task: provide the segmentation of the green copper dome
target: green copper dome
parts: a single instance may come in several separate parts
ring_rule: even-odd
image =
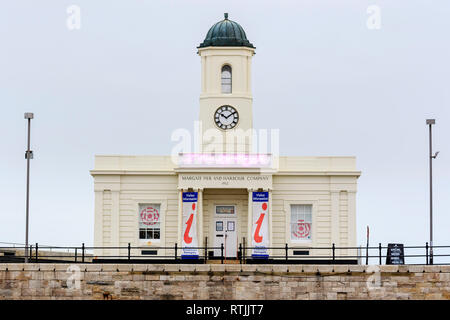
[[[198,48],[213,46],[242,46],[246,47],[255,48],[248,40],[246,36],[245,32],[241,26],[237,23],[228,19],[228,13],[224,13],[224,20],[218,22],[211,27],[208,32],[204,41],[200,44]]]

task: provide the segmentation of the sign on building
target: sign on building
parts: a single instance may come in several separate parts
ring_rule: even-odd
[[[198,192],[183,192],[182,201],[183,201],[182,214],[182,252],[181,259],[197,259],[199,254],[198,252],[197,225],[198,199]]]
[[[268,224],[269,218],[268,216],[269,194],[268,192],[253,192],[252,198],[253,200],[253,216],[252,239],[252,245],[253,249],[252,253],[252,257],[257,258],[268,258],[269,256],[268,250],[269,244],[269,228]]]

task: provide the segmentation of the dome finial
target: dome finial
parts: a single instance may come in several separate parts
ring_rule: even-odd
[[[224,17],[226,21],[228,18],[228,13],[224,13]]]

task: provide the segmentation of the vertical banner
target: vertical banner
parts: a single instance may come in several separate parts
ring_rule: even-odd
[[[181,258],[184,259],[198,259],[198,249],[195,247],[198,247],[197,232],[198,192],[183,192],[182,197],[183,206],[182,209],[182,248],[183,246]]]
[[[269,227],[268,222],[269,220],[268,213],[269,192],[253,192],[252,198],[253,200],[253,215],[252,238],[252,247],[254,248],[252,253],[252,257],[257,258],[263,258],[267,259],[269,256],[268,252],[269,242]]]

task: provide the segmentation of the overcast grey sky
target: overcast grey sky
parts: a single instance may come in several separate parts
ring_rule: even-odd
[[[92,170],[95,154],[170,154],[173,145],[170,141],[171,132],[178,128],[193,129],[193,121],[198,119],[200,82],[200,60],[195,51],[212,24],[222,19],[225,11],[245,29],[248,38],[256,47],[253,65],[254,123],[256,128],[280,128],[280,154],[305,156],[334,155],[355,155],[362,174],[359,180],[357,199],[358,244],[364,244],[366,225],[370,225],[372,244],[394,242],[423,245],[428,239],[428,134],[425,118],[437,118],[434,130],[435,149],[442,151],[434,164],[435,180],[435,244],[450,244],[450,150],[448,140],[450,132],[449,56],[450,2],[446,0],[373,0],[255,1],[167,0],[163,1],[5,0],[0,4],[0,241],[24,242],[26,162],[23,155],[26,145],[26,123],[22,114],[28,111],[36,113],[32,125],[32,147],[36,157],[32,159],[30,241],[57,245],[92,244],[94,215]],[[66,27],[67,7],[73,3],[81,8],[81,30],[70,30]],[[378,5],[381,9],[381,30],[371,30],[366,27],[368,5]]]

